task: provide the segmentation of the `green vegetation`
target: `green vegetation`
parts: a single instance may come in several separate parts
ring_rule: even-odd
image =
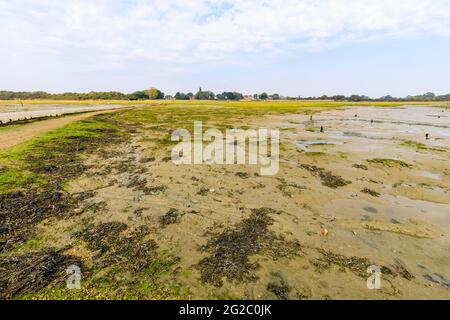
[[[79,121],[36,138],[26,143],[4,151],[0,152],[0,192],[8,192],[18,189],[35,187],[46,183],[48,179],[48,172],[40,169],[45,168],[49,168],[65,159],[69,145],[73,143],[74,139],[89,139],[94,140],[103,136],[112,130],[116,130],[113,125],[102,121],[98,121],[94,119]],[[81,152],[74,152],[73,156],[79,158],[83,156]],[[67,163],[67,168],[70,164],[71,163]]]
[[[435,151],[444,152],[445,150],[437,148],[429,147],[426,145],[422,143],[413,141],[405,141],[401,143],[402,146],[416,148],[414,149],[421,150],[428,150]]]
[[[149,90],[148,89],[147,96],[148,94],[148,99],[153,100],[157,100],[164,99],[165,95],[164,93],[154,87]]]
[[[209,91],[203,91],[201,87],[198,92],[194,95],[194,98],[197,100],[213,100],[215,99],[215,95],[213,92]]]

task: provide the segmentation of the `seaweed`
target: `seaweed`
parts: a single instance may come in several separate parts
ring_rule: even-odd
[[[88,249],[95,251],[94,261],[96,266],[102,268],[110,266],[114,264],[123,264],[126,268],[131,269],[136,272],[141,271],[150,265],[152,261],[156,256],[155,252],[157,245],[154,240],[146,240],[145,237],[149,234],[149,230],[144,226],[139,228],[133,232],[128,232],[128,226],[120,222],[110,222],[96,225],[92,225],[74,234],[73,238],[86,242]]]
[[[409,168],[413,166],[401,160],[394,159],[374,158],[375,159],[370,159],[366,161],[372,164],[377,164],[389,167],[398,167]]]
[[[178,210],[172,208],[165,214],[159,218],[160,225],[164,227],[165,226],[172,224],[178,223],[180,214]]]
[[[323,185],[327,186],[327,187],[335,189],[336,188],[345,186],[352,183],[351,181],[343,179],[343,178],[339,176],[333,175],[333,173],[322,168],[320,168],[316,166],[303,164],[304,165],[301,165],[302,168],[308,171],[313,175],[319,177],[321,180]]]
[[[28,293],[35,293],[45,288],[54,282],[61,281],[67,267],[71,265],[82,266],[81,262],[75,257],[64,255],[52,249],[49,249],[45,251],[36,253],[28,253],[21,255],[16,255],[0,258],[0,299],[10,299]]]
[[[360,191],[363,193],[368,194],[374,197],[379,197],[380,195],[381,194],[377,192],[368,188],[365,188]]]
[[[284,278],[279,272],[273,272],[272,275],[274,279],[270,282],[267,285],[266,290],[274,294],[279,300],[288,300],[289,298],[289,294],[292,288],[290,287],[288,283]]]
[[[201,248],[201,251],[211,253],[208,257],[202,259],[195,267],[201,272],[201,280],[205,283],[210,283],[217,287],[223,286],[223,277],[236,282],[248,282],[258,280],[255,272],[259,267],[258,262],[250,262],[250,256],[260,253],[268,252],[274,258],[296,255],[301,251],[301,245],[296,241],[287,241],[267,228],[275,221],[268,215],[279,212],[270,208],[262,208],[260,209],[253,209],[251,215],[232,228],[226,230],[221,233],[213,235],[209,240],[206,245]]]
[[[318,272],[331,268],[332,265],[336,265],[340,267],[342,271],[349,270],[356,275],[363,278],[367,277],[367,268],[371,266],[376,264],[371,262],[370,259],[353,256],[355,257],[349,257],[331,252],[323,249],[317,249],[322,257],[318,259],[311,261],[316,268]],[[381,266],[381,270],[382,274],[396,276],[396,273],[391,269],[385,266]]]

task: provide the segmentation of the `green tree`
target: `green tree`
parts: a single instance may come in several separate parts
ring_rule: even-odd
[[[153,100],[164,99],[164,93],[157,89],[153,87],[147,91],[147,94],[150,100]]]
[[[198,92],[194,96],[196,100],[214,100],[215,98],[215,94],[213,92],[209,91],[203,91],[201,87]]]
[[[263,93],[259,95],[259,99],[262,100],[267,100],[268,98],[268,94],[265,92],[263,92]]]
[[[144,91],[136,91],[136,92],[129,94],[128,97],[129,100],[145,100],[149,99],[149,98],[148,94]]]

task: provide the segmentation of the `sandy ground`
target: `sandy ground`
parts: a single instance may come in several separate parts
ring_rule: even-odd
[[[114,109],[112,110],[108,110],[92,112],[87,112],[73,116],[69,116],[39,121],[28,124],[26,124],[11,128],[6,128],[6,130],[0,132],[0,150],[3,149],[9,148],[29,140],[36,136],[46,133],[50,131],[64,126],[76,121],[83,120],[95,115],[117,111]]]
[[[15,104],[5,105],[0,106],[0,121],[6,123],[11,120],[14,121],[33,118],[35,118],[51,116],[67,114],[84,112],[106,110],[116,109],[123,108],[123,106],[105,105],[88,106],[78,105],[27,105],[23,106]]]

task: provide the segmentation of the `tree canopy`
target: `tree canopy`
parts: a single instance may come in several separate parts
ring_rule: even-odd
[[[148,98],[151,100],[155,100],[164,99],[165,95],[164,93],[157,89],[153,87],[147,91]]]

